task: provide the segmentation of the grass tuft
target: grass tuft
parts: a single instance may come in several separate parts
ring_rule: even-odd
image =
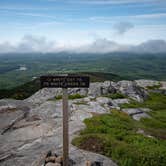
[[[73,95],[69,95],[68,98],[72,100],[74,99],[78,99],[86,97],[85,96],[78,94],[71,94]],[[59,96],[56,96],[52,99],[50,100],[58,100],[62,99],[62,95],[57,95]]]
[[[113,99],[121,99],[126,98],[126,96],[120,93],[112,93],[114,94],[104,95],[104,97],[107,97]]]

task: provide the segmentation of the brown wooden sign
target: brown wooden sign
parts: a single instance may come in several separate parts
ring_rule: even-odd
[[[48,88],[88,88],[89,86],[89,77],[85,76],[42,76],[40,77],[41,87],[43,88],[47,87]]]
[[[68,129],[69,131],[68,116],[69,118],[68,111],[68,95],[67,88],[88,88],[89,86],[89,81],[90,81],[89,77],[85,76],[81,76],[63,75],[59,75],[57,76],[41,76],[40,79],[41,84],[41,88],[47,87],[48,88],[63,88],[62,103],[63,101],[63,166],[68,166],[69,164],[69,134]]]

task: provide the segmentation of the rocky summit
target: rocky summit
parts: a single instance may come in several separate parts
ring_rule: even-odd
[[[51,88],[49,89],[45,88],[40,90],[30,97],[24,100],[4,99],[0,100],[0,148],[0,165],[3,166],[51,166],[60,164],[62,157],[62,99],[61,101],[62,90]],[[139,102],[143,102],[148,96],[149,91],[153,91],[166,94],[166,82],[162,82],[149,80],[138,80],[134,81],[126,81],[112,82],[110,81],[91,83],[89,89],[81,89],[77,88],[68,90],[69,96],[69,130],[70,142],[81,130],[85,128],[84,119],[89,118],[96,114],[111,114],[111,110],[115,109],[124,112],[133,118],[133,119],[138,121],[142,118],[150,118],[150,115],[148,114],[151,110],[147,108],[121,108],[120,105],[123,104],[128,103],[132,100]],[[101,155],[79,149],[70,143],[70,165],[84,166],[90,162],[89,165],[116,166],[117,164],[111,160],[112,159]],[[48,156],[49,152],[54,155]],[[50,162],[48,161],[57,161],[57,163]],[[71,99],[70,96],[74,96]]]

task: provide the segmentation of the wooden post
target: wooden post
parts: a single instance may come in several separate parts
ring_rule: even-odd
[[[41,88],[63,88],[63,166],[69,166],[69,136],[68,129],[69,131],[68,122],[68,95],[67,88],[88,88],[89,86],[90,80],[89,82],[89,77],[85,76],[77,76],[71,75],[71,76],[67,74],[62,74],[64,75],[50,76],[41,76],[40,78],[41,84]]]
[[[68,124],[68,95],[67,88],[63,88],[63,166],[69,166],[69,142],[68,127],[69,129]]]

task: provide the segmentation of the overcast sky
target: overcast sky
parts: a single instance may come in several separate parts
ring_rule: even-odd
[[[83,51],[91,50],[92,52],[99,51],[104,47],[106,52],[109,51],[131,49],[139,50],[135,48],[136,45],[143,48],[145,46],[151,49],[151,46],[158,45],[157,50],[159,47],[162,51],[166,45],[165,43],[166,37],[166,0],[0,0],[0,52],[25,51],[52,51],[79,48]],[[96,50],[97,48],[101,49]]]

